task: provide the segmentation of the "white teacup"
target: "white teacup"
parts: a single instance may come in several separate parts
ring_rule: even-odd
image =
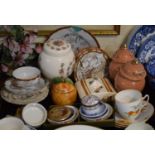
[[[122,117],[129,120],[135,120],[137,116],[138,117],[141,112],[141,111],[147,103],[149,100],[149,95],[144,95],[146,96],[142,97],[142,93],[140,91],[132,89],[128,89],[126,90],[120,91],[120,92],[116,94],[115,99],[115,103],[117,110]],[[146,102],[143,101],[146,100]]]
[[[25,126],[24,122],[20,119],[16,117],[15,117],[10,116],[6,117],[0,120],[0,130],[22,130],[26,127]]]

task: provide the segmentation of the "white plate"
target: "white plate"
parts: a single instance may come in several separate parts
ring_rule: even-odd
[[[87,49],[83,49],[78,53],[77,58],[77,60],[74,69],[74,77],[76,80],[76,81],[92,77],[98,75],[96,74],[100,74],[103,78],[103,76],[107,75],[108,71],[108,63],[109,59],[107,54],[102,50],[98,48],[85,48]]]
[[[93,36],[87,31],[79,27],[72,26],[72,27],[70,26],[68,27],[64,27],[59,29],[52,34],[49,39],[63,39],[67,41],[71,44],[72,48],[76,55],[76,53],[77,53],[79,49],[91,47],[99,47],[99,43],[97,41],[94,36]]]
[[[119,121],[121,122],[119,123],[125,126],[130,124],[134,122],[145,122],[150,119],[154,112],[154,108],[152,104],[150,103],[148,103],[142,110],[141,114],[133,121],[126,120],[123,118],[117,113],[115,114],[115,118],[116,122],[120,122]],[[145,100],[144,102],[146,102]],[[120,124],[118,123],[116,123],[118,124]],[[126,123],[123,123],[124,122]]]
[[[29,125],[35,127],[37,127],[41,125],[46,121],[47,117],[47,112],[45,108],[40,104],[36,103],[32,103],[27,105],[23,108],[22,115],[22,117],[25,122]]]
[[[85,125],[68,125],[70,126],[66,126],[55,129],[57,130],[103,130],[101,129],[93,126]]]
[[[87,121],[91,122],[102,121],[108,119],[110,116],[111,118],[111,116],[113,113],[113,107],[112,109],[111,105],[105,103],[107,107],[108,111],[102,116],[97,118],[91,118],[85,117],[81,115],[81,118]]]

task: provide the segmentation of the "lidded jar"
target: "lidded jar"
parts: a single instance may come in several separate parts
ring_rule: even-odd
[[[137,61],[139,60],[134,60],[130,62],[125,64],[125,65],[121,67],[119,72],[117,74],[115,78],[115,87],[117,91],[120,91],[126,89],[135,89],[141,91],[142,91],[145,85],[145,82],[146,72],[143,65],[142,64]]]
[[[60,39],[53,40],[51,39],[44,43],[43,51],[40,55],[39,58],[39,64],[42,71],[42,72],[46,78],[51,79],[55,77],[64,77],[64,78],[69,76],[72,74],[73,68],[75,62],[75,58],[74,53],[71,47],[71,46],[72,45],[64,40]]]
[[[135,58],[132,52],[128,50],[128,49],[125,44],[124,47],[119,49],[119,50],[115,52],[117,53],[115,53],[109,66],[109,74],[111,79],[114,80],[115,77],[117,73],[122,65],[135,59]]]

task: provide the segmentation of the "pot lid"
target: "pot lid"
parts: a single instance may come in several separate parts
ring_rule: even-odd
[[[97,96],[93,95],[89,95],[91,96],[87,96],[83,97],[81,101],[84,106],[90,106],[88,107],[94,106],[100,103],[100,100]]]
[[[146,75],[146,72],[143,65],[137,60],[133,60],[133,61],[127,63],[121,68],[120,73],[125,77],[131,80],[136,80],[134,81],[144,79]]]
[[[134,60],[135,58],[132,52],[129,50],[128,49],[125,44],[124,47],[119,49],[120,50],[117,50],[112,59],[113,61],[121,63],[124,63]]]

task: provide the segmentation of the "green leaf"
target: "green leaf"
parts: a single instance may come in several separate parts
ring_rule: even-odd
[[[60,77],[56,77],[52,79],[52,83],[56,84],[61,83],[68,83],[73,84],[73,81],[71,79],[67,78]]]

